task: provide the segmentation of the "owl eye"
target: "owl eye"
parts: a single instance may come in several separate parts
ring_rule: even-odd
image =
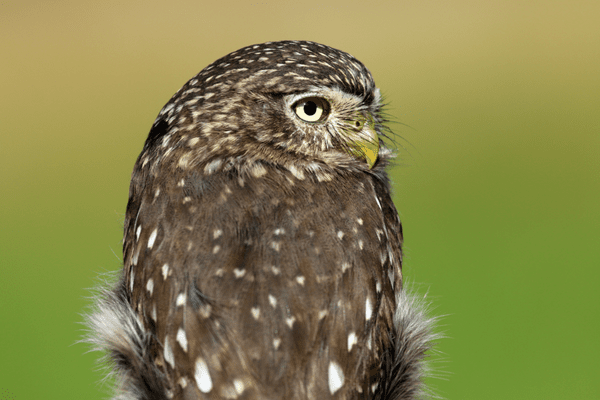
[[[309,98],[305,98],[295,103],[292,107],[299,118],[306,122],[320,122],[324,120],[327,116],[329,111],[329,104],[325,99],[317,97],[311,97]]]

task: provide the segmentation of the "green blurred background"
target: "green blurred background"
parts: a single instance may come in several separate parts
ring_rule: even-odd
[[[396,203],[403,220],[406,239],[405,276],[432,300],[447,338],[439,343],[435,377],[428,381],[438,394],[448,399],[600,399],[600,47],[599,1],[348,1],[338,2],[306,1],[251,2],[237,1],[19,1],[0,1],[0,322],[0,392],[9,399],[102,399],[109,393],[94,365],[98,355],[75,343],[81,336],[80,315],[99,273],[120,269],[121,229],[132,167],[157,112],[183,83],[216,58],[248,44],[285,39],[309,39],[352,53],[370,68],[387,101],[400,144],[398,164],[392,171]]]

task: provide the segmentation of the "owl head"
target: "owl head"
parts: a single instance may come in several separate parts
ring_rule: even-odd
[[[249,46],[229,54],[209,65],[184,85],[163,108],[154,123],[138,163],[151,169],[158,163],[170,165],[173,171],[203,168],[210,172],[225,168],[249,169],[258,168],[256,162],[270,163],[281,166],[297,174],[313,173],[324,179],[336,168],[369,170],[388,153],[380,145],[384,121],[380,114],[381,98],[371,74],[364,65],[349,54],[318,43],[303,41],[282,41]]]

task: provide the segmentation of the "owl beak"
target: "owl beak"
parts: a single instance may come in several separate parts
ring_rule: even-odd
[[[365,120],[361,130],[351,135],[351,138],[348,143],[349,147],[349,153],[354,156],[365,161],[371,169],[377,161],[379,149],[379,139],[375,127],[375,123],[372,117],[368,116]]]

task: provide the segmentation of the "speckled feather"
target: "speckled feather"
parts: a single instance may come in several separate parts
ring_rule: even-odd
[[[415,319],[417,331],[408,335],[402,325],[419,313],[402,311],[403,298],[401,267],[402,227],[390,196],[388,178],[384,170],[391,153],[382,146],[377,163],[372,167],[347,151],[347,136],[357,115],[371,115],[378,133],[383,129],[379,93],[368,70],[352,56],[318,43],[285,41],[246,47],[214,62],[183,86],[159,113],[133,171],[125,222],[123,275],[115,290],[107,292],[91,325],[101,332],[96,342],[109,350],[121,375],[121,398],[128,399],[411,399],[420,394],[421,362],[432,338],[429,321],[420,314]],[[332,104],[328,122],[324,124],[308,124],[294,116],[291,104],[306,94],[325,97]],[[129,321],[101,325],[103,319]],[[407,350],[411,353],[410,365],[405,365]]]

